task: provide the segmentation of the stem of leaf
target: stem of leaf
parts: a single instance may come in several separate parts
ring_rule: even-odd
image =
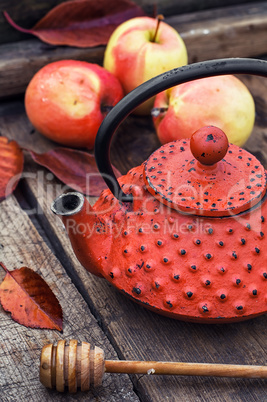
[[[153,108],[151,111],[152,118],[153,117],[157,117],[167,112],[168,108],[169,107],[161,107],[159,108]]]
[[[161,15],[157,15],[156,20],[157,20],[157,24],[153,38],[151,41],[152,42],[156,42],[156,38],[158,33],[160,23],[164,18],[164,16],[160,14]]]

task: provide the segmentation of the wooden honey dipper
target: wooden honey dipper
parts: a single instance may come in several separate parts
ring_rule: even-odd
[[[171,362],[139,361],[105,360],[104,351],[98,347],[91,348],[89,343],[83,342],[79,346],[77,340],[70,340],[68,347],[65,340],[59,340],[57,346],[50,344],[43,347],[41,355],[40,370],[40,380],[43,385],[49,388],[55,388],[62,393],[67,385],[70,393],[75,393],[78,387],[83,391],[88,391],[91,383],[95,387],[102,384],[104,372],[113,373],[142,374],[204,376],[233,377],[252,378],[267,378],[267,366],[243,365],[215,364],[189,363]]]

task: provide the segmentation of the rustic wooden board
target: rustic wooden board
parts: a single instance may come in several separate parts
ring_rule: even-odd
[[[166,22],[175,28],[182,36],[186,44],[190,63],[198,61],[227,57],[251,57],[267,53],[267,2],[259,2],[251,4],[230,7],[175,16],[166,18]],[[28,40],[0,46],[0,99],[10,96],[23,93],[33,75],[44,65],[54,61],[68,58],[82,60],[95,63],[102,64],[105,47],[103,46],[87,49],[82,49],[62,46],[56,47],[45,44],[37,39]]]
[[[255,2],[252,4],[243,5],[232,7],[228,7],[195,13],[188,14],[179,16],[178,20],[174,17],[168,18],[168,23],[181,33],[187,47],[189,55],[189,62],[201,61],[215,58],[228,57],[252,57],[267,53],[266,51],[267,29],[267,2],[259,3]]]
[[[56,295],[63,309],[64,318],[63,333],[57,331],[26,328],[12,320],[9,314],[0,305],[0,369],[1,373],[0,380],[1,395],[0,400],[4,402],[15,401],[74,401],[76,397],[58,393],[53,390],[48,390],[39,382],[39,359],[42,347],[48,343],[55,343],[61,339],[91,340],[105,350],[109,359],[117,358],[114,350],[91,313],[86,303],[59,262],[54,255],[55,251],[50,244],[49,248],[15,198],[10,196],[6,201],[2,202],[0,206],[1,217],[0,224],[0,259],[10,270],[24,266],[28,266],[40,274]],[[119,402],[123,400],[135,402],[140,400],[133,391],[132,384],[127,375],[121,375],[115,376],[107,375],[104,380],[104,386],[96,390],[92,390],[85,394],[78,393],[79,401],[113,401]],[[0,280],[4,279],[4,271],[0,270]],[[23,201],[17,192],[18,198]]]
[[[27,176],[20,184],[20,189],[32,207],[37,208],[36,218],[52,244],[56,255],[94,313],[114,347],[120,358],[129,359],[166,360],[175,361],[250,364],[266,364],[266,355],[267,315],[243,323],[218,325],[206,325],[187,323],[162,317],[137,305],[120,294],[107,282],[88,273],[80,266],[72,252],[68,239],[59,219],[55,219],[50,210],[51,200],[66,188],[56,180],[51,180],[51,174],[47,171],[37,167],[27,159]],[[255,380],[176,377],[131,376],[132,380],[139,397],[143,401],[233,401],[263,401],[266,397],[266,380]],[[113,148],[113,161],[124,173],[129,168],[142,162],[152,150],[156,148],[158,143],[149,118],[127,118],[117,135]],[[41,152],[56,145],[34,132],[24,113],[22,103],[2,105],[0,116],[1,134],[11,138],[15,138],[21,145],[29,147]],[[256,101],[257,113],[256,124],[253,135],[248,142],[246,147],[259,157],[267,168],[267,124],[265,115],[267,100],[266,95],[267,81],[257,77],[244,77]]]

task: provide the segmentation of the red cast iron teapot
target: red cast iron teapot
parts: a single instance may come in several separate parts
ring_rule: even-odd
[[[192,140],[181,140],[166,144],[157,150],[140,166],[134,168],[117,180],[112,170],[109,158],[109,149],[112,136],[120,123],[133,109],[155,94],[180,83],[209,76],[228,74],[254,74],[267,77],[267,62],[253,59],[220,59],[177,68],[152,79],[134,90],[112,109],[100,127],[95,143],[95,155],[98,166],[109,188],[103,192],[93,208],[80,193],[67,193],[57,198],[52,205],[52,211],[61,216],[76,255],[83,266],[92,273],[105,278],[122,292],[147,308],[170,317],[194,322],[217,323],[240,321],[267,313],[267,226],[266,175],[264,168],[254,156],[235,145],[228,145],[227,139],[217,128],[209,127],[200,129]]]

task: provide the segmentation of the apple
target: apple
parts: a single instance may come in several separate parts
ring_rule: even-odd
[[[160,15],[157,19],[146,17],[138,17],[128,20],[117,27],[109,39],[104,56],[104,67],[119,79],[126,94],[144,82],[156,76],[173,68],[185,65],[188,61],[186,48],[182,39],[176,30],[167,24],[160,21]],[[150,100],[142,104],[135,110],[135,114],[149,115],[155,98],[151,98]]]
[[[156,97],[152,112],[154,124],[159,139],[162,144],[175,140],[185,138],[190,138],[193,133],[201,127],[213,125],[219,127],[227,135],[229,142],[241,146],[245,143],[252,131],[255,120],[255,106],[253,98],[247,87],[236,77],[232,75],[221,76],[205,78],[178,85],[160,93]]]
[[[32,78],[26,90],[25,97],[25,105],[27,116],[35,128],[43,135],[54,141],[67,146],[93,148],[97,132],[100,125],[107,113],[123,96],[123,90],[120,83],[116,77],[102,67],[91,63],[74,60],[63,60],[48,64],[39,70]]]

